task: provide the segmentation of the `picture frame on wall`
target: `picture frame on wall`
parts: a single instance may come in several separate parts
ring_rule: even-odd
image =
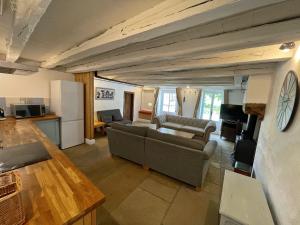
[[[115,93],[115,89],[105,88],[100,87],[96,87],[95,90],[95,99],[98,100],[114,100]]]

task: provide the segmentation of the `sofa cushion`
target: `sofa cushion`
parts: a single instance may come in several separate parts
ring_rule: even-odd
[[[139,136],[143,136],[145,137],[147,133],[148,128],[146,127],[141,127],[129,125],[122,124],[118,122],[119,123],[112,123],[111,126],[114,130],[115,129],[120,130],[126,132],[134,134]]]
[[[191,126],[195,127],[202,128],[204,129],[209,121],[210,120],[199,119],[191,118],[190,120],[186,120],[186,121],[185,125],[187,126]]]
[[[194,133],[199,136],[203,136],[205,132],[205,130],[201,128],[190,126],[184,126],[180,128],[182,131],[186,131],[189,132]]]
[[[119,109],[115,110],[113,112],[113,120],[115,121],[119,121],[123,120],[123,118]]]
[[[205,145],[205,143],[201,141],[193,139],[186,138],[169,134],[162,133],[156,130],[150,129],[148,129],[147,133],[147,137],[153,139],[158,140],[169,143],[182,146],[199,150],[203,150]]]
[[[162,125],[162,127],[171,128],[178,129],[182,127],[183,127],[183,125],[171,122],[164,122],[166,123],[162,123],[161,127]]]
[[[111,110],[107,110],[97,111],[98,120],[101,121],[103,121],[103,116],[107,115],[111,115],[114,122],[115,121],[123,120],[120,110],[121,109],[113,109]]]
[[[102,122],[109,123],[111,123],[113,120],[112,115],[102,115],[101,118]]]
[[[167,121],[165,122],[170,122],[183,125],[184,126],[191,126],[195,127],[202,128],[204,129],[209,121],[209,120],[200,119],[184,117],[182,116],[171,115],[167,115],[166,119]]]
[[[117,123],[125,125],[131,125],[132,123],[132,121],[128,120],[124,120],[126,119],[119,121],[114,121],[114,123]]]

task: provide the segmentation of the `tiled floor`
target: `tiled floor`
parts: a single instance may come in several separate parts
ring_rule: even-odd
[[[232,169],[230,161],[230,154],[233,149],[233,144],[222,140],[218,136],[212,135],[212,138],[218,141],[219,146],[212,159],[203,189],[199,192],[194,191],[192,187],[179,181],[173,179],[151,170],[147,171],[140,166],[126,160],[116,157],[112,158],[108,149],[108,142],[106,137],[97,137],[96,144],[91,146],[83,145],[68,149],[64,151],[77,167],[83,171],[106,196],[106,201],[97,211],[97,221],[98,225],[201,225],[216,225],[219,223],[218,212],[224,173],[225,169]]]

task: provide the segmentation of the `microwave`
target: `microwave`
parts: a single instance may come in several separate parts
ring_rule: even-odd
[[[43,104],[13,104],[11,105],[11,109],[12,115],[16,118],[23,118],[36,117],[45,116],[46,112],[45,105]]]

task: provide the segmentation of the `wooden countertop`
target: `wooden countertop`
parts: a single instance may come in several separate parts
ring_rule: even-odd
[[[26,215],[26,224],[35,225],[54,225],[71,224],[104,202],[105,198],[104,194],[94,185],[87,178],[83,173],[78,170],[57,146],[50,141],[34,124],[31,119],[16,120],[11,117],[4,121],[0,121],[0,140],[3,140],[3,146],[7,147],[40,141],[42,142],[52,157],[52,159],[14,170],[20,174],[22,181],[22,197]],[[46,116],[41,118],[35,118],[32,120],[46,119]],[[54,119],[55,115],[50,117]]]
[[[29,119],[33,121],[38,121],[49,120],[60,119],[60,117],[54,114],[50,114],[40,117],[35,117]]]

